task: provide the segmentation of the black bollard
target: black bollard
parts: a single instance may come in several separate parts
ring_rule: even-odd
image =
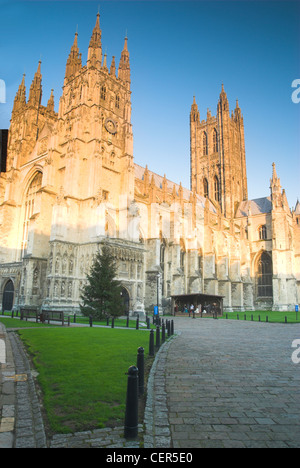
[[[165,324],[163,321],[162,326],[162,343],[166,342],[165,341]]]
[[[136,438],[138,434],[138,368],[135,366],[130,366],[128,370],[127,394],[126,399],[125,423],[124,426],[124,437],[127,439]]]
[[[136,320],[136,328],[138,331],[139,327],[139,315]]]
[[[150,330],[149,347],[149,354],[150,356],[154,356],[155,355],[154,348],[154,333],[153,329]]]
[[[147,329],[150,329],[150,318],[148,317],[146,317]]]
[[[70,316],[68,316],[68,326],[70,326]]]
[[[111,329],[112,328],[114,328],[114,317],[112,317]]]
[[[92,326],[92,316],[89,316],[89,324],[91,328]]]
[[[174,335],[174,322],[172,319],[171,324],[171,335]]]
[[[129,327],[129,315],[127,315],[126,326],[128,329]]]
[[[138,374],[138,382],[139,396],[143,395],[144,393],[144,349],[145,348],[142,347],[138,348],[137,362]]]
[[[159,325],[157,325],[156,330],[156,348],[158,349],[160,346],[160,329]]]
[[[76,323],[76,313],[74,313],[73,322],[74,323]]]
[[[167,332],[169,338],[171,334],[171,332],[170,321],[168,319],[167,324]]]

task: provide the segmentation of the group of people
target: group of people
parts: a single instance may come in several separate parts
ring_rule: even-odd
[[[216,312],[216,308],[217,304],[213,303],[215,304],[210,304],[204,305],[200,304],[195,307],[194,304],[190,304],[184,305],[182,311],[184,314],[188,314],[190,315],[194,313],[197,314],[213,314]],[[174,310],[175,316],[178,311],[178,306],[176,303]]]

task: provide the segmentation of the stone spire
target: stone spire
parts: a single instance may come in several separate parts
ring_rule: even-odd
[[[129,54],[127,44],[128,39],[129,38],[125,37],[124,47],[121,56],[118,71],[118,78],[125,82],[128,86],[129,88],[130,86],[130,69]]]
[[[236,107],[234,111],[234,117],[235,121],[239,121],[243,119],[241,112],[241,110],[239,106],[238,99],[236,99]]]
[[[90,66],[97,66],[101,67],[102,59],[101,33],[100,24],[100,16],[99,12],[98,12],[95,26],[93,30],[89,45],[88,52],[88,57],[87,61]]]
[[[222,88],[219,99],[218,108],[221,112],[223,111],[227,111],[229,114],[229,103],[228,101],[226,91],[225,93],[223,82],[222,84]]]
[[[274,207],[279,206],[279,204],[281,200],[281,188],[280,179],[277,175],[275,163],[273,161],[272,168],[273,166],[272,173],[272,177],[270,180],[270,184],[271,198],[273,206]]]
[[[51,93],[47,104],[47,110],[50,112],[54,112],[54,100],[53,89],[51,89]]]
[[[14,100],[13,111],[14,112],[19,110],[25,108],[26,104],[26,95],[25,78],[25,74],[23,74],[22,82],[21,83],[17,92]]]
[[[110,68],[110,74],[113,76],[117,75],[116,74],[115,56],[112,56],[112,60]]]
[[[66,81],[67,80],[77,72],[82,66],[81,59],[81,55],[79,52],[78,44],[77,43],[78,34],[76,31],[73,44],[71,48],[69,56],[67,60],[65,76]]]
[[[39,106],[41,102],[42,94],[42,86],[41,81],[42,83],[41,66],[41,61],[39,61],[37,70],[35,74],[30,88],[28,104],[31,106]]]
[[[196,101],[194,95],[193,100],[193,102],[191,108],[190,118],[191,122],[201,121],[200,120],[200,115]]]

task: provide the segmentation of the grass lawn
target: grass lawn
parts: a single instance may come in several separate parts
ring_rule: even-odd
[[[149,332],[140,330],[97,328],[83,327],[85,328],[54,328],[30,330],[23,329],[18,331],[32,358],[35,368],[39,372],[38,379],[43,395],[43,402],[50,428],[53,433],[64,433],[124,424],[127,383],[126,373],[130,365],[136,365],[137,350],[141,345],[145,350],[145,361],[147,360],[149,349]]]
[[[246,320],[249,321],[251,320],[251,316],[253,316],[253,321],[259,321],[266,322],[266,317],[268,317],[268,321],[272,323],[285,323],[285,317],[287,317],[287,323],[300,323],[300,313],[299,311],[296,318],[296,311],[247,311],[245,312],[237,312],[227,313],[228,319],[234,319],[245,320],[245,314],[246,316]],[[226,312],[224,315],[218,318],[226,319]]]
[[[47,323],[43,324],[39,322],[37,323],[33,320],[28,321],[24,320],[20,320],[20,318],[13,318],[0,316],[0,321],[4,324],[6,328],[29,328],[27,327],[33,328],[38,327],[36,328],[59,326],[59,324],[57,325],[50,324],[48,325]]]

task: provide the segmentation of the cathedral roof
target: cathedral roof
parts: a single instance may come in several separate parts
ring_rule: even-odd
[[[239,206],[236,212],[236,217],[242,217],[250,215],[256,215],[260,214],[269,213],[271,212],[272,206],[271,198],[269,197],[264,197],[262,198],[258,198],[258,199],[242,201],[239,205]]]
[[[175,186],[176,192],[178,196],[180,190],[182,190],[182,195],[183,199],[189,202],[192,192],[188,189],[185,188],[180,185],[173,182],[151,171],[147,167],[148,175],[151,182],[152,176],[153,176],[154,181],[156,188],[162,189],[164,181],[166,182],[168,192],[173,192]],[[143,167],[135,163],[135,176],[137,179],[144,180],[144,176],[146,169]],[[196,195],[197,201],[201,204],[204,209],[205,206],[206,198],[200,195]],[[209,201],[209,207],[210,211],[216,214],[217,211],[213,204]]]

